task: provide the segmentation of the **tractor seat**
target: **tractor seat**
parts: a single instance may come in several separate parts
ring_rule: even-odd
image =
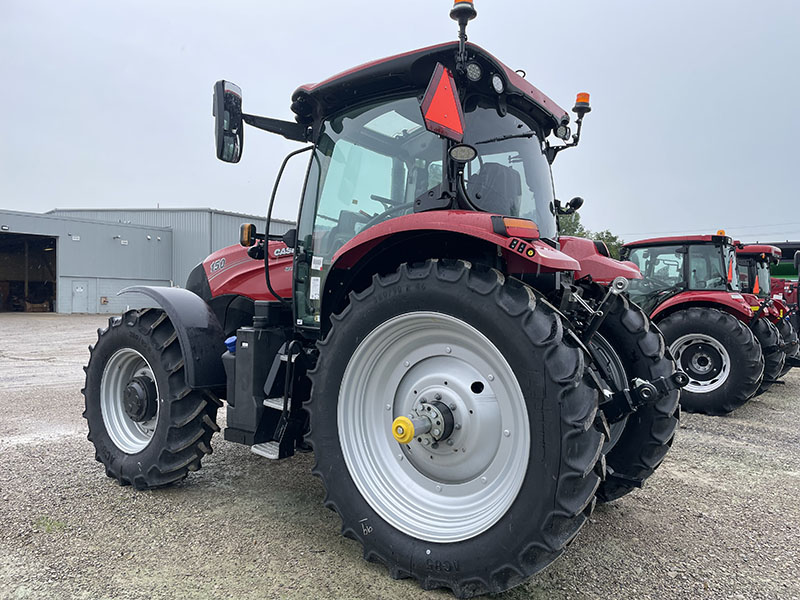
[[[468,191],[472,202],[482,210],[509,216],[518,216],[519,203],[522,192],[521,178],[519,173],[512,168],[496,163],[485,163],[481,167],[479,172],[471,177],[467,185]]]

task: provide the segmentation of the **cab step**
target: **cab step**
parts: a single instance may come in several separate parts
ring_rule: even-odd
[[[264,399],[263,404],[266,407],[279,411],[283,411],[284,399],[279,397],[274,398],[268,398]]]
[[[271,460],[278,460],[280,457],[280,447],[278,442],[274,441],[270,441],[268,442],[262,443],[251,446],[251,450],[253,453]]]

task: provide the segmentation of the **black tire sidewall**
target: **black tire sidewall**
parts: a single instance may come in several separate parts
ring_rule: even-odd
[[[559,482],[566,458],[563,448],[563,417],[555,400],[564,389],[544,373],[544,354],[567,353],[572,361],[583,361],[575,356],[581,350],[562,344],[555,348],[544,340],[531,340],[520,325],[520,321],[486,302],[477,292],[466,298],[468,288],[428,279],[385,286],[373,286],[376,291],[358,302],[357,318],[346,318],[335,324],[338,348],[314,382],[312,432],[314,450],[326,470],[324,479],[337,482],[337,506],[346,530],[357,523],[362,529],[349,532],[364,543],[366,557],[371,558],[371,548],[392,548],[392,558],[400,568],[425,581],[458,578],[458,572],[489,574],[504,566],[507,556],[518,557],[533,541],[546,545],[541,532],[553,524],[547,522],[556,510]],[[345,464],[337,434],[337,412],[339,384],[350,357],[367,334],[380,324],[395,316],[415,311],[439,312],[460,319],[477,329],[493,343],[508,361],[525,396],[529,421],[531,442],[528,469],[518,495],[505,515],[487,530],[470,539],[454,543],[440,544],[416,539],[394,528],[375,512],[359,493]],[[554,311],[542,303],[527,318],[543,318],[557,323]],[[557,557],[561,549],[553,549],[553,554],[544,557],[542,567]],[[587,387],[582,393],[593,394],[597,403],[596,392]],[[493,550],[502,548],[503,552],[498,555]],[[325,395],[319,389],[333,391]]]
[[[685,335],[704,334],[716,340],[726,349],[730,362],[729,373],[725,382],[713,391],[704,393],[691,392],[684,388],[681,393],[681,405],[685,410],[715,414],[724,414],[747,401],[755,392],[758,386],[753,389],[753,380],[760,380],[763,368],[756,368],[752,353],[760,351],[760,347],[747,326],[734,316],[714,308],[694,307],[672,313],[658,323],[669,348],[677,340]],[[742,344],[742,339],[747,339],[748,344]],[[677,368],[681,368],[680,361]]]
[[[135,477],[147,472],[150,466],[158,464],[160,453],[166,443],[169,428],[167,411],[164,406],[164,398],[169,397],[169,377],[162,365],[160,352],[153,346],[152,339],[140,332],[136,326],[136,320],[128,316],[124,316],[119,324],[110,326],[107,332],[101,335],[92,352],[91,359],[87,368],[85,393],[86,403],[85,416],[87,420],[91,439],[101,460],[116,478],[123,479],[125,483],[132,483]],[[138,352],[147,360],[155,377],[159,392],[159,408],[156,429],[148,445],[138,453],[127,454],[116,445],[108,433],[102,414],[100,392],[103,373],[107,362],[119,349],[129,348]]]

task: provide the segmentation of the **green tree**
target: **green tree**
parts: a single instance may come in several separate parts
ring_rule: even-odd
[[[570,215],[560,215],[558,218],[560,231],[560,235],[564,235],[578,237],[589,237],[590,232],[581,224],[580,215],[576,212]]]
[[[560,234],[570,236],[581,237],[604,242],[608,248],[612,257],[618,259],[621,247],[624,243],[624,240],[607,229],[597,232],[593,232],[583,226],[581,222],[580,216],[577,212],[570,215],[562,215],[558,217],[560,230]]]
[[[591,238],[597,241],[603,241],[607,246],[612,257],[619,259],[620,254],[620,250],[625,241],[618,236],[614,235],[610,230],[605,230],[593,233]]]

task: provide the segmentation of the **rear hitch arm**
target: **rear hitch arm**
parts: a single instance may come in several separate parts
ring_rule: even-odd
[[[683,371],[677,371],[668,377],[661,377],[652,381],[648,381],[635,377],[631,382],[629,389],[622,390],[614,393],[608,392],[609,400],[600,406],[608,423],[616,423],[646,405],[653,404],[672,391],[678,390],[690,383],[688,377]]]

